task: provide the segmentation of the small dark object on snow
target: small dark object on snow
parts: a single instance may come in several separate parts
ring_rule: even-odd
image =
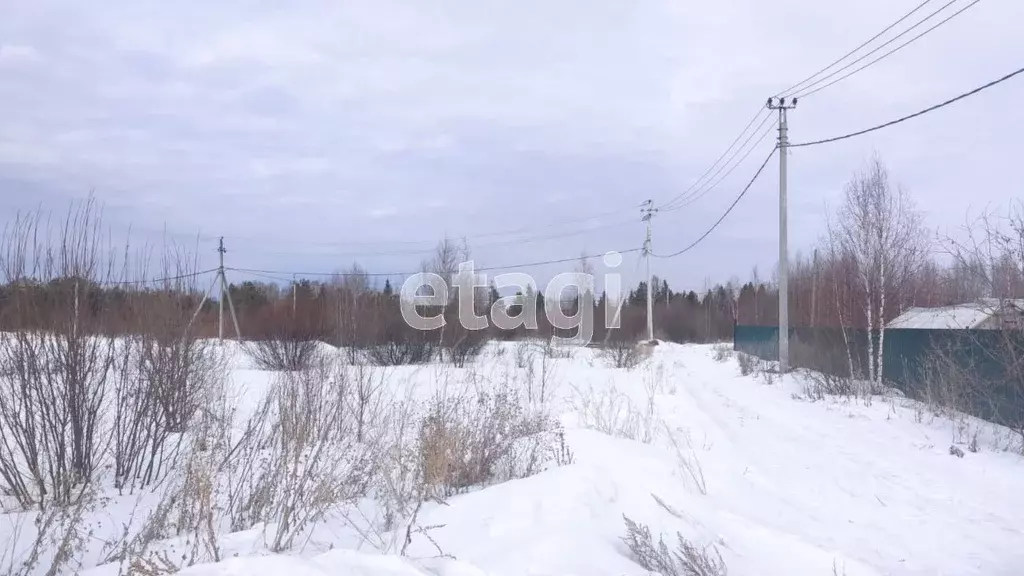
[[[949,455],[954,455],[960,458],[964,458],[964,453],[961,448],[954,446],[956,445],[951,445],[949,451]]]

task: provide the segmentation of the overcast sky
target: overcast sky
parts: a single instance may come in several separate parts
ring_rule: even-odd
[[[682,191],[716,159],[770,95],[816,71],[897,19],[920,0],[820,1],[567,0],[195,2],[1,0],[0,41],[0,217],[40,204],[59,210],[92,191],[106,206],[107,224],[156,242],[164,229],[183,240],[200,234],[204,260],[215,263],[215,236],[227,237],[229,265],[292,271],[335,270],[357,262],[375,272],[412,270],[442,235],[469,237],[478,266],[512,264],[639,246],[644,238],[637,205],[648,197],[663,203]],[[835,203],[845,181],[876,151],[926,212],[929,225],[942,230],[962,224],[969,210],[1005,207],[1024,192],[1024,78],[1017,78],[964,102],[894,128],[838,144],[794,150],[790,157],[791,251],[810,246],[822,230],[826,202]],[[1024,1],[983,0],[975,7],[883,62],[801,102],[789,117],[792,142],[846,133],[911,112],[982,84],[1023,65]],[[755,265],[768,277],[777,260],[777,161],[773,161],[730,217],[699,247],[679,258],[654,261],[655,271],[680,288],[700,287],[705,280],[746,279]],[[718,188],[689,206],[654,218],[654,251],[667,253],[689,244],[718,218],[772,147],[772,135]],[[551,266],[534,270],[542,280],[561,269]],[[636,255],[625,257],[626,276],[635,268]]]

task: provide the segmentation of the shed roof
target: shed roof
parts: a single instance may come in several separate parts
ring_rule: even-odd
[[[908,309],[902,314],[887,324],[887,328],[894,329],[970,329],[979,327],[984,321],[991,317],[1003,306],[1011,306],[1018,309],[1024,309],[1024,300],[1008,300],[1002,301],[992,298],[985,298],[974,302],[949,306],[928,308],[922,307],[913,307]]]

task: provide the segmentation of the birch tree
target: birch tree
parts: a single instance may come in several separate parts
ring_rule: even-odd
[[[927,251],[926,236],[921,216],[909,195],[902,187],[892,187],[885,164],[876,156],[870,160],[865,170],[855,175],[845,188],[843,202],[830,229],[831,240],[839,253],[852,261],[857,288],[861,292],[865,324],[870,333],[878,333],[877,347],[874,338],[867,338],[868,380],[881,385],[886,322],[899,313],[906,299],[915,272],[926,261]]]

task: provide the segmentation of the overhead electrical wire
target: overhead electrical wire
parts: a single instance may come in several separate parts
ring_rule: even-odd
[[[393,277],[410,276],[422,272],[422,270],[412,271],[380,273],[362,272],[327,272],[293,271],[227,267],[226,270],[257,275],[285,275],[330,277],[341,276]],[[603,257],[608,251],[598,254],[585,254],[566,258],[502,265],[473,268],[477,272],[514,269],[570,262],[594,258]],[[612,250],[620,254],[624,254],[641,251],[641,248],[630,248],[621,250]]]
[[[636,222],[634,217],[627,220],[620,220],[606,224],[580,229],[540,236],[524,237],[472,245],[474,249],[498,247],[532,243],[585,235],[593,232],[623,227]],[[367,257],[405,256],[431,254],[435,252],[436,247],[418,249],[379,251],[375,252],[369,251],[331,251],[330,254],[336,256]],[[259,250],[260,254],[276,254],[283,255],[292,254],[292,252],[271,251]]]
[[[757,112],[732,142],[703,174],[687,188],[662,205],[658,210],[670,210],[674,209],[674,204],[679,201],[702,183],[704,180],[733,149],[736,145],[747,133],[754,124],[765,112],[765,108],[759,107]]]
[[[851,138],[889,127],[934,111],[969,97],[1021,74],[1024,73],[1023,67],[1002,77],[987,83],[972,90],[909,115],[866,129],[835,137],[813,141],[793,144],[789,144],[788,147],[803,147],[812,146],[834,142]]]
[[[215,272],[219,269],[214,268],[195,272],[172,276],[150,279],[145,279],[118,281],[107,281],[94,283],[103,286],[123,286],[140,285],[152,283],[166,282],[191,278],[196,277]]]
[[[775,95],[776,98],[781,97],[788,97],[804,84],[820,75],[854,54],[897,26],[933,0],[925,0],[919,4],[900,18],[866,41],[856,47],[820,70]]]
[[[743,164],[750,155],[765,139],[778,124],[777,118],[766,130],[764,130],[753,146],[746,151],[737,163],[733,164],[731,168],[716,181],[710,184],[702,191],[691,196],[684,200],[679,204],[669,209],[659,209],[662,211],[669,211],[681,209],[699,200],[713,190],[734,172],[739,166]],[[739,148],[733,156],[734,158],[743,148]],[[755,135],[751,133],[751,138]]]
[[[397,240],[376,242],[358,241],[312,241],[290,238],[276,238],[263,236],[225,235],[226,240],[256,241],[326,247],[344,246],[363,247],[372,247],[430,245],[436,244],[437,240]],[[501,230],[469,235],[449,235],[453,239],[465,239],[469,240],[514,234],[524,232],[538,231],[591,220],[605,216],[620,215],[625,207],[606,211],[587,216],[564,220],[559,222]],[[433,247],[422,249],[410,249],[404,252],[384,250],[383,256],[393,253],[428,253],[434,251]],[[640,207],[638,203],[629,205],[628,208]],[[510,242],[521,242],[517,239]]]
[[[802,99],[806,98],[821,91],[869,67],[893,54],[931,32],[977,4],[981,0],[975,0],[907,41],[886,52],[879,57],[837,78],[826,84],[813,88],[828,79],[856,64],[901,37],[957,1],[952,0],[920,22],[909,28],[903,32],[843,67],[809,85],[795,97]]]
[[[652,252],[651,255],[657,258],[672,258],[687,252],[696,246],[712,233],[731,212],[751,187],[760,175],[778,148],[776,145],[772,150],[752,178],[718,220],[705,232],[696,240],[681,250],[669,254],[661,255]]]
[[[924,0],[909,11],[874,35],[825,67],[777,94],[776,97],[789,97],[796,94],[798,98],[804,98],[825,89],[878,62],[917,40],[977,4],[981,0],[975,0],[907,41],[865,64],[829,82],[829,80],[849,69],[939,15],[959,0],[950,0],[883,43],[836,70],[831,70],[898,27],[934,0]],[[712,172],[719,173],[722,169],[719,165],[746,135],[749,143],[748,132],[765,111],[761,108],[730,145],[701,176],[688,187],[660,207],[658,211],[671,211],[679,209],[708,193],[718,183],[708,186],[715,176],[705,181]],[[735,169],[743,160],[728,171]],[[730,159],[738,154],[737,150]]]
[[[747,137],[725,162],[721,164],[705,183],[695,189],[691,185],[691,190],[688,194],[678,195],[675,200],[671,203],[659,208],[660,211],[671,211],[680,208],[688,203],[693,196],[706,194],[708,185],[723,171],[750,142],[767,122],[773,118],[770,112]],[[735,170],[736,164],[729,171]],[[761,139],[765,136],[762,134]],[[773,124],[777,123],[777,119]]]

